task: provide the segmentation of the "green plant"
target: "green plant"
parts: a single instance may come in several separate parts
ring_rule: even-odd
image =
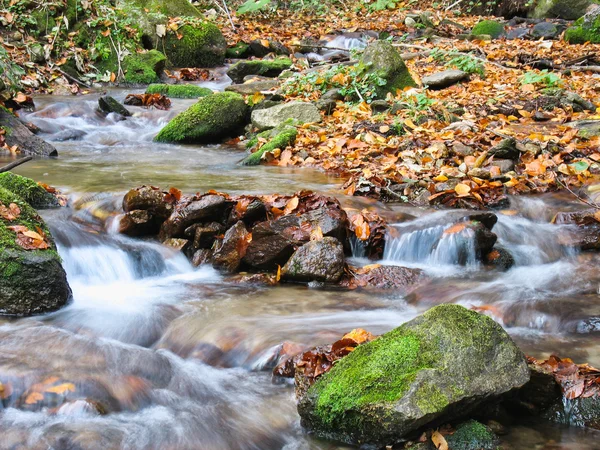
[[[246,0],[237,10],[237,14],[245,14],[257,12],[262,11],[266,11],[271,4],[271,0]]]
[[[423,112],[430,111],[431,107],[436,101],[430,98],[429,98],[425,92],[409,91],[403,94],[403,102],[402,102],[404,109],[408,110],[408,114],[414,119],[415,119],[422,115]]]
[[[548,71],[549,70],[545,69],[539,72],[529,71],[524,74],[520,79],[520,83],[523,85],[529,84],[536,85],[540,85],[546,88],[553,88],[560,87],[563,83],[562,79],[556,74]]]
[[[370,11],[380,11],[388,9],[395,9],[397,5],[396,1],[392,0],[375,0],[374,2],[366,1],[364,2],[368,5],[367,6]]]
[[[460,52],[454,50],[449,52],[436,48],[431,51],[430,55],[436,62],[444,62],[446,66],[455,68],[471,74],[477,74],[485,78],[485,67],[483,62],[469,54]]]
[[[8,91],[15,93],[21,89],[21,77],[26,74],[23,69],[11,60],[10,56],[7,52],[4,47],[0,45],[0,86],[2,83]]]

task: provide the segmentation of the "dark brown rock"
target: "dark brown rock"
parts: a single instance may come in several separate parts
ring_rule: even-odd
[[[324,237],[323,239],[311,241],[296,250],[289,260],[282,269],[282,278],[294,281],[311,281],[334,282],[339,281],[343,273],[345,262],[343,247],[339,240],[331,237]]]
[[[124,214],[119,221],[119,233],[131,236],[137,236],[152,235],[158,232],[160,227],[160,223],[157,223],[150,212],[146,210],[134,210]]]
[[[163,220],[167,218],[171,215],[173,209],[173,205],[165,200],[166,193],[157,188],[149,186],[142,186],[131,190],[124,196],[123,203],[123,210],[126,212],[130,212],[136,210],[144,210],[149,212],[155,217]]]
[[[197,267],[204,264],[208,264],[212,263],[212,250],[202,248],[193,253],[192,262],[192,266]]]
[[[59,156],[56,148],[31,132],[16,116],[4,109],[0,108],[0,127],[8,130],[4,136],[6,143],[9,147],[17,146],[23,155],[50,156]]]
[[[163,224],[161,232],[164,237],[179,237],[183,236],[186,229],[195,223],[210,222],[223,222],[227,216],[232,205],[231,201],[227,200],[224,196],[210,194],[198,198],[194,197],[189,202],[179,203],[169,218]]]
[[[427,278],[422,271],[423,270],[396,266],[386,266],[382,265],[372,269],[365,273],[356,275],[356,282],[359,287],[381,289],[405,290],[410,287],[415,287]]]
[[[205,248],[211,248],[217,236],[222,234],[226,231],[223,225],[216,222],[211,222],[207,224],[195,224],[187,228],[184,233],[186,237],[193,239],[193,245],[194,249]]]
[[[600,223],[596,217],[597,210],[592,209],[573,212],[561,212],[557,214],[553,220],[554,223],[560,225],[573,225],[573,230],[571,234],[568,238],[565,244],[585,250],[596,250],[600,249]]]
[[[230,273],[234,272],[238,269],[245,254],[248,243],[248,233],[243,222],[239,221],[226,232],[223,239],[214,252],[213,259],[213,265],[218,268]]]

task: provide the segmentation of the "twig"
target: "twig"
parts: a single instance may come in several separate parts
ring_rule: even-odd
[[[233,31],[235,32],[236,30],[233,20],[226,2],[226,0],[221,0],[223,1],[223,5],[227,16],[229,20]]]
[[[462,2],[462,0],[457,0],[457,1],[453,3],[447,7],[446,6],[445,11],[448,11]]]
[[[596,65],[598,66],[575,66],[567,67],[562,70],[567,71],[587,71],[596,73],[600,73],[600,65]]]
[[[58,67],[54,67],[53,69],[59,72],[68,79],[89,89],[92,89],[92,86],[83,82],[63,71],[59,68]]]
[[[581,202],[595,209],[596,209],[600,210],[600,205],[597,204],[586,200],[582,197],[573,191],[569,188],[568,184],[564,183],[558,178],[556,178],[556,182],[560,185],[564,187],[564,188]]]
[[[361,94],[360,93],[355,85],[354,84],[354,89],[361,101],[362,102],[364,102],[365,101]]]
[[[6,172],[11,170],[16,167],[29,161],[33,159],[33,157],[31,156],[26,156],[15,161],[2,167],[0,167],[0,173]]]

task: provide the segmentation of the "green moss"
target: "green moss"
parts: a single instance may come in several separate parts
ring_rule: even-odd
[[[394,48],[390,42],[384,41],[375,41],[366,49],[361,58],[359,68],[366,73],[373,74],[386,81],[385,85],[376,87],[376,98],[383,99],[386,97],[388,92],[395,94],[397,90],[401,90],[407,87],[414,87],[416,84],[398,51]]]
[[[472,29],[471,34],[475,36],[484,35],[488,35],[495,39],[500,37],[505,33],[504,29],[504,25],[496,21],[492,20],[485,20],[477,23]]]
[[[497,450],[499,443],[499,441],[496,435],[486,426],[474,420],[470,420],[458,426],[454,434],[446,437],[449,448],[453,450]]]
[[[264,138],[267,139],[271,137],[270,141],[266,143],[259,149],[249,155],[241,161],[241,165],[256,165],[260,164],[261,159],[264,154],[272,151],[278,148],[283,151],[286,147],[294,144],[297,136],[297,131],[295,127],[285,125],[285,126],[271,130],[268,130],[258,134],[256,138],[250,140],[249,144],[252,143],[252,147],[258,145],[258,137]]]
[[[171,63],[177,67],[213,67],[224,63],[226,48],[226,41],[217,26],[210,22],[206,22],[198,26],[186,25],[178,29],[177,33],[183,36],[180,40],[174,33],[168,33],[164,42],[164,49]]]
[[[250,46],[244,42],[240,41],[233,46],[227,48],[226,53],[226,58],[243,58],[248,56],[250,50]]]
[[[290,58],[285,57],[272,60],[258,60],[240,61],[233,65],[228,69],[227,73],[232,79],[236,83],[242,82],[244,77],[250,75],[260,75],[272,77],[278,76],[283,71],[290,68],[292,62]]]
[[[40,9],[36,9],[31,12],[31,17],[36,21],[37,27],[32,31],[34,35],[39,36],[45,36],[49,34],[56,25],[56,22],[52,14],[48,10]]]
[[[146,10],[151,13],[161,13],[171,17],[180,17],[184,16],[195,17],[200,17],[201,15],[200,11],[196,8],[187,0],[125,0],[123,3],[122,8],[126,9],[131,7],[135,7],[144,10]]]
[[[165,95],[171,98],[186,98],[184,99],[204,97],[213,93],[210,89],[190,84],[178,84],[174,85],[162,84],[150,84],[146,90],[146,94],[160,94]]]
[[[594,43],[600,43],[600,13],[597,18],[592,23],[585,23],[584,17],[577,20],[571,27],[566,30],[564,38],[566,42],[573,44],[582,44],[587,42]]]
[[[242,97],[238,94],[227,92],[223,92],[201,98],[197,103],[178,115],[162,129],[154,140],[158,142],[180,142],[197,143],[214,142],[243,127],[246,123],[248,108]]]
[[[56,207],[60,206],[56,197],[48,192],[33,180],[10,172],[0,173],[0,187],[8,190],[18,195],[35,208],[43,208]]]
[[[436,386],[426,383],[417,391],[416,398],[417,406],[425,413],[434,413],[446,407],[449,403],[448,397]]]
[[[163,72],[166,62],[166,57],[160,52],[155,49],[150,51],[126,56],[123,61],[122,67],[125,74],[125,81],[134,84],[149,84],[159,81],[159,75]]]

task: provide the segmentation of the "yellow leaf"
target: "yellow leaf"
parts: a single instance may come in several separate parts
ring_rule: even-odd
[[[443,436],[442,434],[437,431],[433,432],[431,439],[437,450],[448,450],[448,446],[447,442]]]
[[[312,229],[310,235],[310,239],[311,241],[316,240],[322,240],[323,238],[323,234],[321,229],[318,225],[317,227]]]
[[[458,195],[463,196],[467,195],[470,193],[471,189],[468,185],[460,183],[461,184],[457,184],[455,188],[455,191]]]
[[[448,180],[448,177],[444,175],[439,175],[432,179],[435,181],[438,182],[444,182]]]
[[[70,392],[74,392],[76,389],[75,385],[72,383],[65,383],[46,389],[46,392],[54,393],[59,394],[63,394],[70,391]]]

